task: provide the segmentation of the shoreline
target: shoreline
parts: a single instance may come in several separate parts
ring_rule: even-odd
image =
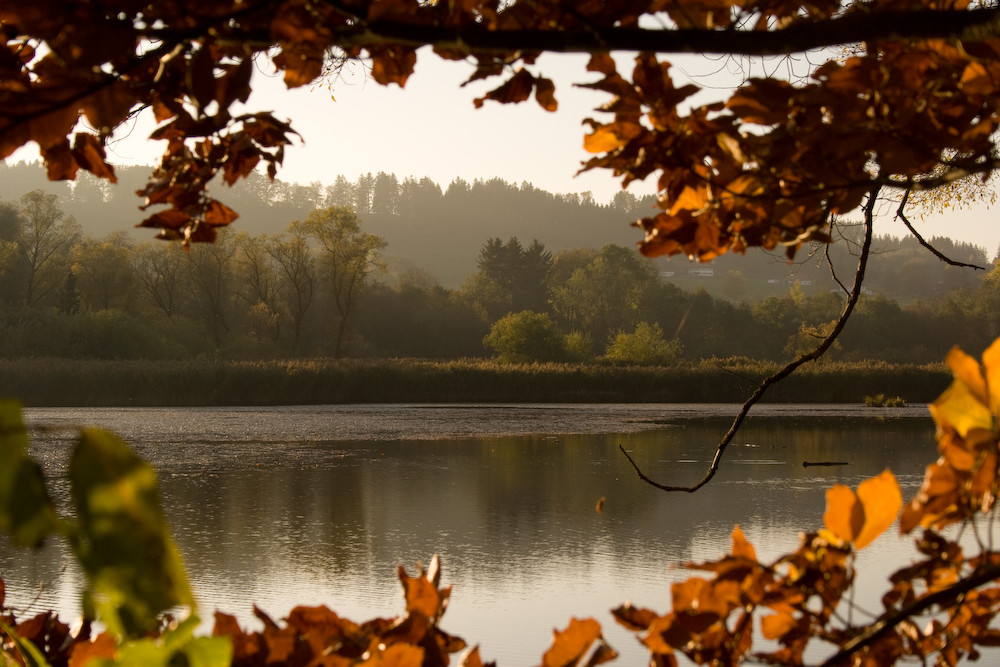
[[[48,359],[0,360],[0,396],[17,398],[27,407],[130,407],[261,406],[384,404],[538,404],[623,403],[693,404],[723,403],[742,405],[761,381],[779,368],[778,364],[767,362],[712,360],[661,367],[642,367],[593,364],[506,364],[479,360],[436,362],[420,360],[310,360],[224,361],[212,360],[116,361]],[[908,405],[933,402],[951,382],[951,374],[943,364],[925,366],[862,362],[856,363],[824,362],[809,364],[769,388],[761,403],[802,404],[863,404],[867,396],[901,397]]]

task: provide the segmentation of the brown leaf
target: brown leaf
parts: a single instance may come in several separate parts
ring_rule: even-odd
[[[103,134],[108,134],[126,118],[134,105],[139,101],[133,90],[121,81],[116,81],[107,85],[102,86],[94,93],[83,99],[80,105],[89,124]],[[157,117],[158,122],[164,119]]]
[[[555,112],[558,108],[558,103],[554,96],[555,88],[554,84],[550,79],[539,77],[535,79],[535,94],[536,100],[542,108],[550,112]]]
[[[63,136],[63,141],[42,149],[41,152],[47,171],[48,180],[74,180],[79,167],[67,140]]]
[[[188,86],[192,97],[197,101],[199,108],[204,109],[210,103],[215,100],[216,92],[216,85],[214,73],[215,62],[208,47],[203,45],[189,59],[187,68]]]
[[[204,222],[210,225],[227,225],[236,220],[239,216],[235,211],[218,201],[213,199],[207,205],[204,212]]]
[[[416,50],[412,48],[398,45],[390,45],[370,48],[372,64],[371,75],[374,80],[384,86],[394,82],[401,87],[405,86],[406,81],[413,72],[416,61]]]
[[[503,103],[521,103],[530,97],[535,80],[532,74],[522,67],[508,80],[500,86],[488,92],[483,97],[474,99],[475,108],[480,108],[485,100],[491,100]]]
[[[650,625],[658,616],[654,611],[648,609],[633,607],[630,602],[612,610],[612,614],[618,622],[630,630],[636,632],[646,630]]]
[[[82,132],[77,132],[74,139],[73,156],[80,167],[92,173],[96,177],[106,179],[112,183],[118,183],[113,167],[107,163],[104,147],[94,135]]]

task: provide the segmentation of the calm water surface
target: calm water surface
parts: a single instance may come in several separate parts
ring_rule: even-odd
[[[33,409],[25,412],[31,426],[46,426],[32,446],[65,503],[65,464],[76,427],[95,424],[119,433],[158,469],[167,513],[189,570],[205,619],[217,609],[234,614],[253,629],[252,604],[279,618],[297,604],[324,604],[356,621],[403,612],[397,565],[410,570],[440,553],[445,581],[455,586],[443,629],[480,645],[482,657],[512,667],[538,664],[555,628],[564,628],[572,616],[599,619],[623,666],[645,664],[645,650],[612,620],[609,610],[627,600],[666,612],[671,583],[688,575],[671,564],[718,557],[728,549],[732,527],[738,523],[765,559],[796,547],[798,532],[821,526],[825,489],[836,482],[852,485],[891,467],[909,498],[922,480],[923,467],[936,456],[932,424],[923,406],[886,410],[839,406],[759,406],[729,449],[717,478],[696,494],[665,494],[639,481],[617,447],[623,445],[651,477],[667,484],[691,484],[703,476],[737,407],[726,405],[548,405],[454,406],[379,405],[245,409]],[[15,550],[0,541],[0,567],[8,585],[7,604],[30,609],[58,608],[66,616],[77,615],[80,575],[57,543],[35,553]],[[881,581],[910,548],[893,533],[862,553],[860,560],[872,582]],[[803,468],[802,461],[845,460],[847,466]],[[603,514],[594,509],[603,496]]]

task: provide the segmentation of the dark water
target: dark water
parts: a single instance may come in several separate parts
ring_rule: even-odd
[[[671,583],[688,575],[671,564],[719,557],[728,548],[732,527],[738,523],[764,558],[795,548],[799,532],[821,526],[826,487],[838,482],[853,486],[889,467],[910,497],[935,453],[933,426],[924,407],[878,410],[833,406],[767,406],[754,412],[730,448],[715,480],[697,494],[665,494],[638,480],[617,446],[625,447],[649,476],[668,484],[689,484],[704,475],[736,406],[352,406],[249,409],[39,409],[26,411],[31,426],[47,426],[32,448],[65,498],[64,464],[77,426],[94,423],[122,435],[159,470],[166,509],[195,587],[204,619],[220,608],[253,627],[252,604],[279,618],[297,604],[324,604],[356,621],[399,614],[404,610],[396,570],[441,555],[445,581],[455,586],[443,629],[480,645],[483,658],[508,666],[538,664],[555,628],[564,628],[573,616],[599,619],[623,666],[645,664],[645,651],[607,612],[626,600],[666,612]],[[37,553],[15,551],[0,542],[0,568],[8,586],[8,605],[38,609],[54,607],[70,617],[78,610],[79,575],[58,544]],[[909,550],[893,533],[863,552],[858,561],[878,583]],[[802,461],[846,460],[847,466],[803,468]],[[603,496],[603,514],[594,508]]]

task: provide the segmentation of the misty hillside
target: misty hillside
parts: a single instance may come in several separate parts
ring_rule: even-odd
[[[388,244],[384,256],[393,275],[412,270],[424,271],[445,287],[456,288],[477,270],[478,253],[488,239],[517,237],[526,244],[537,238],[552,253],[580,248],[597,249],[609,244],[633,248],[642,234],[629,223],[654,211],[652,198],[639,199],[627,191],[619,192],[611,203],[598,203],[588,194],[553,194],[524,183],[517,185],[498,179],[469,182],[458,179],[444,187],[428,179],[404,178],[382,172],[350,181],[341,176],[325,188],[319,182],[306,186],[267,178],[255,173],[232,188],[218,186],[215,196],[241,214],[233,229],[253,235],[282,233],[292,221],[304,219],[314,208],[338,205],[354,207],[365,230],[383,236]],[[147,215],[138,209],[142,202],[135,192],[144,186],[152,168],[144,166],[117,166],[118,184],[113,185],[81,172],[76,182],[50,182],[39,164],[0,164],[0,199],[15,202],[25,193],[38,188],[56,194],[64,211],[78,220],[87,235],[97,239],[115,231],[129,230],[136,240],[152,239],[156,230],[134,228]],[[738,302],[783,293],[794,283],[825,290],[833,287],[826,253],[803,248],[791,263],[782,251],[724,255],[703,266],[684,257],[662,258],[656,261],[663,277],[686,290],[703,289],[716,296]],[[870,263],[865,285],[868,289],[905,301],[924,299],[974,285],[983,273],[945,265],[911,238],[882,237],[876,241],[876,260]],[[944,239],[933,239],[934,246],[954,260],[985,265],[989,262],[985,249]],[[849,285],[856,261],[850,241],[833,244],[829,253],[839,279]]]
[[[340,176],[333,186],[322,187],[318,182],[308,186],[268,179],[256,173],[230,189],[220,185],[214,195],[241,214],[233,229],[254,235],[282,233],[293,220],[302,220],[314,208],[343,204],[355,208],[366,231],[382,235],[388,242],[385,256],[394,272],[417,268],[431,273],[445,287],[455,287],[476,270],[476,260],[483,243],[491,237],[537,239],[554,252],[582,247],[599,248],[610,243],[633,247],[642,234],[629,223],[652,211],[652,198],[641,201],[624,190],[609,204],[598,204],[588,194],[556,195],[525,184],[511,184],[498,179],[468,183],[459,179],[444,187],[425,178],[399,180],[392,174],[365,175],[353,183]],[[130,229],[137,241],[154,237],[155,230],[133,228],[147,215],[137,208],[143,201],[134,193],[145,185],[151,167],[117,166],[118,184],[107,184],[82,171],[76,182],[49,182],[39,164],[0,165],[0,199],[16,202],[25,193],[38,188],[58,195],[64,212],[77,218],[87,235],[98,238],[117,230]]]

